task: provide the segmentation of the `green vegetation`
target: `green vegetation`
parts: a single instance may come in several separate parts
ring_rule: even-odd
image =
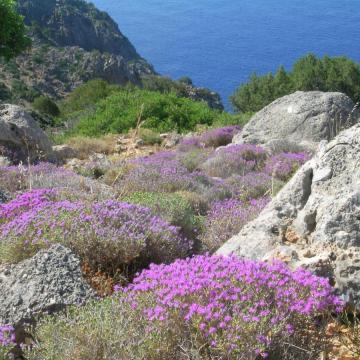
[[[25,26],[23,22],[23,18],[16,11],[16,2],[12,0],[0,0],[0,20],[1,18],[0,27],[0,57],[4,57],[5,59],[9,59],[16,56],[28,47],[30,46],[30,40],[25,34],[26,30]]]
[[[92,106],[98,101],[107,97],[113,92],[119,88],[118,86],[109,84],[105,81],[101,79],[93,79],[82,85],[78,87],[63,101],[60,104],[61,113],[63,118],[69,117],[73,113],[83,110],[88,107]]]
[[[178,193],[170,193],[140,192],[136,192],[123,199],[124,201],[135,204],[144,206],[150,208],[158,216],[164,219],[171,224],[180,228],[183,234],[193,239],[195,233],[199,230],[200,220],[196,215],[189,201],[185,197]]]
[[[239,112],[253,112],[258,111],[276,99],[299,90],[306,91],[320,90],[321,91],[336,91],[345,93],[357,103],[360,99],[360,65],[345,57],[332,57],[326,56],[322,58],[317,58],[314,54],[310,54],[296,61],[291,72],[287,72],[282,65],[274,75],[270,73],[264,76],[252,75],[248,83],[241,85],[231,97],[231,101],[235,110]]]
[[[73,122],[66,136],[81,136],[96,137],[110,133],[123,133],[138,126],[158,132],[175,131],[181,132],[193,130],[199,125],[205,125],[209,126],[215,124],[219,126],[242,122],[249,116],[236,116],[217,110],[210,109],[206,103],[194,101],[186,98],[180,97],[173,92],[165,93],[137,88],[133,86],[121,87],[110,85],[102,80],[93,80],[79,87],[64,101],[60,104],[61,114],[60,122]]]
[[[33,105],[32,103],[33,108],[43,115],[47,115],[53,117],[60,115],[60,111],[56,103],[48,97],[44,96],[40,96],[34,100]]]

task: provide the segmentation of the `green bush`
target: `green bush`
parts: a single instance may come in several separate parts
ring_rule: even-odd
[[[248,82],[240,86],[231,97],[231,101],[235,110],[241,113],[258,111],[276,99],[299,90],[304,91],[309,91],[318,90],[328,92],[333,91],[342,92],[346,94],[356,102],[360,101],[360,65],[345,57],[332,57],[326,56],[322,58],[317,58],[314,54],[310,54],[300,59],[294,64],[292,71],[288,72],[281,66],[274,76],[270,73],[264,76],[258,76],[254,73]]]
[[[60,103],[61,113],[63,118],[70,116],[73,112],[81,111],[88,107],[92,107],[95,103],[105,98],[111,94],[111,93],[119,88],[118,86],[108,84],[105,80],[99,79],[94,79],[76,88],[65,100]]]
[[[160,135],[152,130],[148,129],[143,129],[141,128],[139,132],[139,136],[143,141],[145,145],[150,145],[161,144],[162,142]]]
[[[60,112],[59,108],[57,105],[53,100],[48,97],[44,96],[39,96],[41,97],[36,98],[33,103],[32,105],[34,109],[38,111],[39,113],[53,117],[59,116]]]
[[[74,135],[81,135],[93,137],[109,133],[121,133],[125,132],[141,123],[143,127],[159,132],[176,131],[181,132],[194,129],[199,124],[205,124],[210,125],[217,120],[219,116],[223,116],[221,112],[210,109],[205,103],[197,102],[184,98],[179,98],[175,93],[164,94],[157,92],[133,88],[120,89],[97,103],[93,112],[81,118],[74,126],[69,134]]]
[[[198,221],[195,216],[195,214],[191,205],[185,198],[179,194],[173,193],[136,192],[126,197],[124,201],[138,205],[141,205],[152,209],[155,215],[159,216],[171,224],[180,228],[185,235],[190,238],[194,237],[197,230]]]

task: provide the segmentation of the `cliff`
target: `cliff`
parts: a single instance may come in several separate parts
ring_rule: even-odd
[[[155,73],[153,67],[140,56],[127,38],[122,34],[117,25],[108,14],[99,10],[93,5],[81,0],[18,0],[18,10],[23,16],[33,42],[32,48],[27,52],[7,63],[0,59],[0,100],[11,100],[15,102],[31,101],[40,94],[44,94],[54,98],[62,97],[87,80],[95,78],[102,78],[110,82],[119,84],[132,83],[140,86],[142,76]]]

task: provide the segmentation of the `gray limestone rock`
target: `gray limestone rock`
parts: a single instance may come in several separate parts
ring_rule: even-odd
[[[306,163],[255,220],[245,226],[240,233],[232,238],[217,253],[225,255],[232,253],[244,257],[255,259],[268,259],[272,257],[282,258],[287,253],[284,249],[288,248],[296,252],[298,256],[289,258],[288,262],[294,266],[304,266],[319,274],[328,276],[346,300],[360,309],[360,123],[340,133],[334,140],[327,144],[322,143],[319,150],[313,159]]]
[[[55,245],[47,250],[40,251],[32,258],[15,265],[7,265],[0,269],[0,324],[11,324],[17,326],[33,321],[36,316],[46,313],[52,313],[64,309],[67,305],[81,304],[92,298],[94,294],[90,287],[83,278],[80,266],[80,262],[70,250],[60,245]]]
[[[296,150],[302,149],[314,152],[321,140],[325,140],[329,141],[337,135],[341,129],[352,125],[359,119],[359,112],[355,109],[353,101],[347,96],[341,93],[327,93],[318,91],[304,92],[299,91],[289,95],[285,96],[276,100],[253,116],[249,123],[244,127],[243,131],[234,138],[233,143],[252,143],[261,144],[273,151]]]

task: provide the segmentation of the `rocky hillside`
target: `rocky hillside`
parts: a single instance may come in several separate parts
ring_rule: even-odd
[[[122,84],[129,82],[140,85],[142,75],[155,73],[151,65],[141,58],[127,38],[121,33],[116,24],[109,15],[96,9],[94,5],[81,0],[46,1],[42,0],[19,0],[18,4],[19,12],[25,17],[25,21],[29,28],[29,34],[33,41],[33,45],[31,50],[8,63],[3,62],[0,66],[0,99],[18,102],[20,100],[31,101],[40,94],[44,94],[56,98],[62,97],[83,82],[93,78],[99,77],[115,83]]]

